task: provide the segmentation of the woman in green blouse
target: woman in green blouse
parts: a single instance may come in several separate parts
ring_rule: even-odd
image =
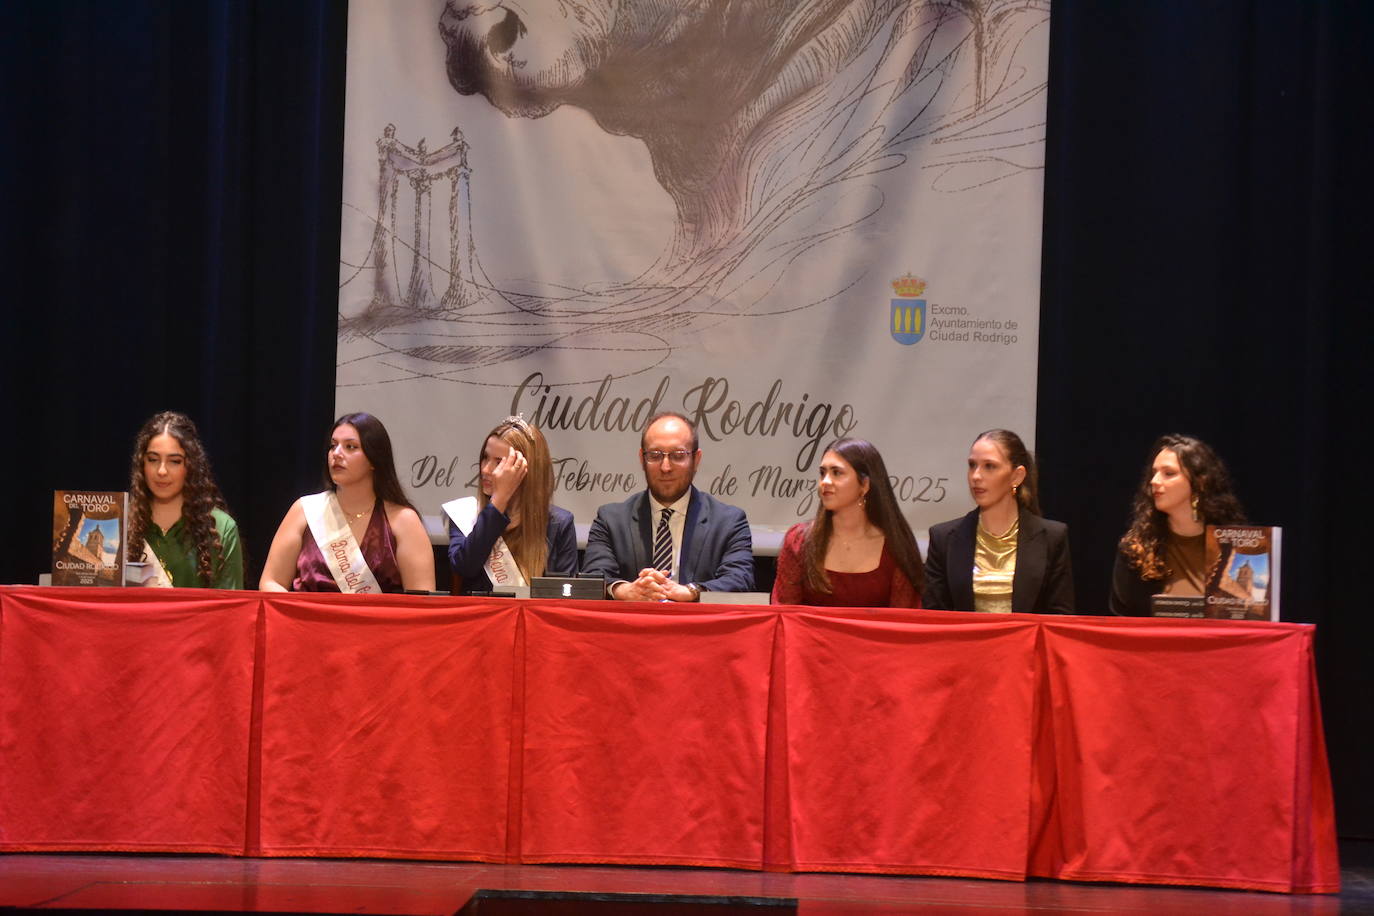
[[[131,561],[141,558],[153,569],[149,585],[235,589],[243,588],[243,555],[237,527],[214,480],[209,461],[192,420],[182,414],[170,411],[159,413],[145,423],[136,440],[131,467],[128,556]]]

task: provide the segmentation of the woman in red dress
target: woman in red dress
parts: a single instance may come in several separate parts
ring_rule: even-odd
[[[816,519],[793,526],[787,533],[779,556],[772,603],[848,607],[920,607],[924,573],[919,549],[910,527],[899,508],[881,455],[870,442],[846,437],[828,446],[821,459],[817,489],[819,504]]]

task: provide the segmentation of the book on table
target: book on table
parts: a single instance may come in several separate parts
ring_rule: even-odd
[[[125,560],[125,540],[127,532],[127,493],[115,491],[59,490],[54,493],[52,544],[52,586],[121,586],[124,582]]]
[[[1205,595],[1207,617],[1227,619],[1279,620],[1281,528],[1273,526],[1231,525],[1207,525],[1206,530],[1206,563],[1207,577]]]

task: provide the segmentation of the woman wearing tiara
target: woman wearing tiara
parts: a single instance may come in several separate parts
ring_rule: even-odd
[[[1017,433],[997,428],[980,434],[973,442],[968,459],[968,485],[976,508],[961,518],[931,526],[927,556],[924,600],[926,608],[994,613],[1074,613],[1074,592],[1066,524],[1040,517],[1037,474],[1033,458]]]
[[[532,578],[545,575],[576,576],[578,563],[576,538],[572,514],[551,504],[554,479],[551,456],[544,435],[521,416],[508,417],[488,433],[479,452],[479,496],[459,498],[443,505],[449,520],[449,560],[455,580],[454,591],[466,594],[529,584]]]
[[[131,468],[129,526],[127,554],[131,561],[148,564],[144,585],[236,589],[243,588],[243,557],[238,530],[211,473],[210,463],[193,422],[181,413],[166,411],[149,418],[137,435]]]
[[[273,540],[259,586],[264,591],[336,591],[372,594],[383,592],[433,591],[435,582],[433,549],[420,517],[404,493],[396,473],[390,439],[380,420],[366,413],[352,413],[339,418],[334,424],[326,457],[327,490],[298,499],[286,515]]]

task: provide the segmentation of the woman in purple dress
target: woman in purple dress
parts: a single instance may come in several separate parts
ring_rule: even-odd
[[[258,588],[265,591],[343,591],[353,593],[433,591],[435,580],[435,563],[431,544],[420,517],[406,496],[397,477],[389,436],[380,420],[364,412],[342,416],[334,423],[326,458],[326,491],[297,499],[284,519],[273,540]]]
[[[845,437],[828,446],[820,463],[818,487],[819,507],[814,520],[793,526],[787,533],[779,556],[772,603],[849,607],[919,607],[924,576],[922,560],[913,533],[898,506],[883,459],[871,442]]]

